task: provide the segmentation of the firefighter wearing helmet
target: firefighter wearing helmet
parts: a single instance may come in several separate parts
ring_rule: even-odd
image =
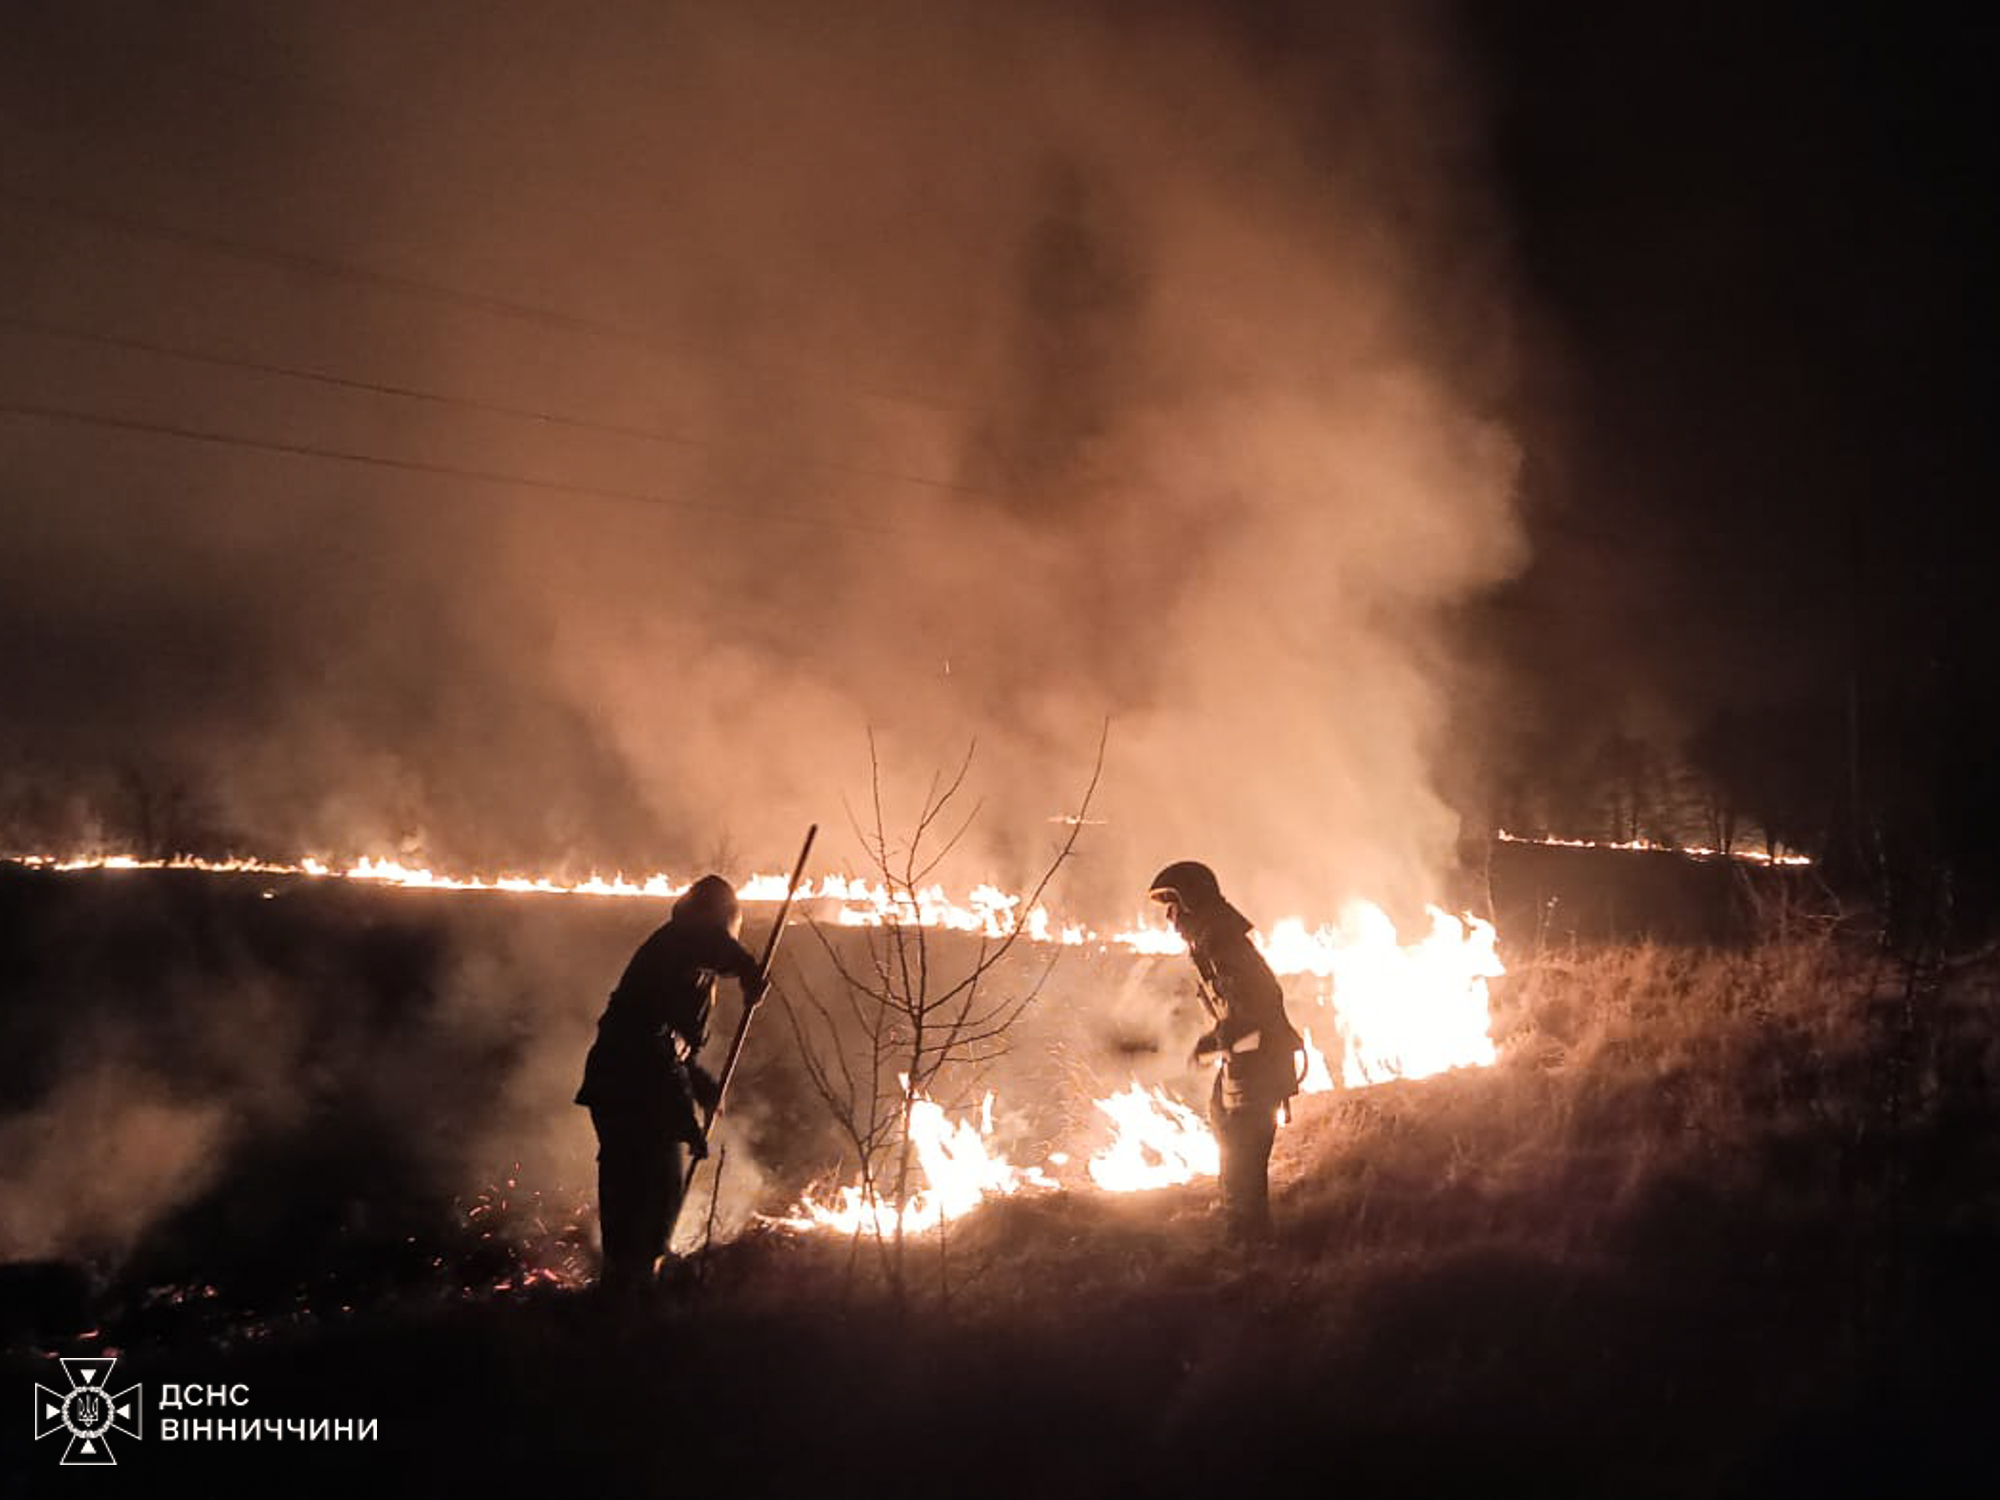
[[[1210,1107],[1211,1122],[1220,1147],[1222,1201],[1229,1238],[1239,1243],[1266,1241],[1271,1232],[1267,1173],[1280,1110],[1298,1089],[1297,1054],[1303,1043],[1286,1016],[1280,983],[1250,939],[1251,923],[1223,897],[1214,873],[1204,864],[1183,860],[1165,867],[1148,888],[1187,945],[1198,974],[1201,997],[1213,1024],[1196,1042],[1192,1058],[1196,1066],[1220,1059]]]
[[[758,962],[738,941],[741,919],[735,889],[717,874],[698,879],[676,902],[668,919],[637,949],[608,1000],[575,1102],[588,1108],[599,1143],[599,1215],[603,1250],[602,1285],[607,1292],[629,1293],[651,1284],[681,1203],[690,1155],[705,1154],[697,1107],[714,1108],[717,1085],[695,1060],[703,1044],[717,975],[737,979],[746,1005],[755,1005],[763,992]]]

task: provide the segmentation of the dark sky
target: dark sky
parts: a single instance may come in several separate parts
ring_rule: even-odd
[[[66,767],[100,804],[154,752],[214,775],[216,727],[273,750],[229,761],[231,833],[297,793],[298,743],[333,746],[310,834],[467,818],[507,826],[493,847],[566,847],[690,811],[633,750],[660,727],[598,709],[644,675],[576,682],[574,621],[517,604],[523,579],[555,600],[585,566],[527,523],[551,497],[478,498],[463,469],[559,474],[611,572],[658,540],[600,512],[681,483],[728,500],[676,512],[681,594],[729,612],[774,701],[807,697],[828,724],[881,704],[857,661],[932,675],[1033,746],[1086,744],[1101,712],[1141,725],[1136,784],[1155,805],[1192,778],[1142,737],[1193,734],[1174,691],[1296,642],[1227,570],[1208,580],[1189,559],[1219,526],[1287,549],[1328,540],[1390,568],[1448,556],[1434,577],[1378,595],[1357,570],[1313,639],[1328,671],[1400,642],[1345,685],[1386,726],[1383,778],[1442,744],[1441,782],[1474,825],[1508,778],[1556,777],[1607,735],[1710,744],[1741,780],[1839,780],[1841,715],[1854,707],[1872,774],[1962,777],[1991,718],[1991,428],[1981,399],[1992,303],[1984,208],[1994,57],[1966,23],[1800,7],[1182,5],[952,8],[904,25],[889,5],[842,29],[778,3],[683,33],[673,8],[412,7],[391,23],[346,9],[94,2],[71,7],[10,5],[0,182],[7,278],[0,364],[12,406],[79,408],[150,426],[257,435],[261,449],[14,414],[9,441],[5,802],[61,823]],[[1366,448],[1383,409],[1343,393],[1406,363],[1465,433],[1439,437],[1469,498],[1461,516],[1357,507],[1329,532],[1284,501],[1239,523],[1227,474],[1163,515],[1136,449],[1231,410],[1202,381],[1234,359],[1245,389],[1312,385]],[[828,618],[869,623],[820,639],[758,618],[759,591],[829,557]],[[944,558],[870,536],[972,518],[980,539]],[[708,762],[777,736],[746,701],[698,747]],[[1283,346],[1288,286],[1305,317],[1343,319],[1335,356]],[[899,613],[855,568],[931,576],[930,608]],[[1367,843],[1373,770],[1327,796],[1326,815]],[[1272,773],[1329,785],[1356,753],[1338,737]],[[663,414],[683,445],[675,464],[610,448]],[[1205,670],[1145,619],[1152,598],[1178,599]],[[743,513],[805,507],[817,529],[776,545]],[[515,413],[439,410],[368,384],[451,391]],[[396,456],[374,474],[273,451],[288,445]],[[1508,481],[1470,434],[1490,420],[1510,431],[1519,467]],[[631,398],[641,359],[682,370],[646,410]],[[525,431],[518,412],[557,407],[603,425]],[[615,654],[652,626],[608,619],[588,650]],[[196,366],[134,346],[150,342],[249,362]],[[1282,483],[1286,435],[1240,481]],[[1528,548],[1477,494],[1513,493]],[[783,791],[804,791],[798,763],[759,764]],[[260,364],[339,373],[311,389]],[[1451,682],[1443,717],[1412,675]],[[1438,822],[1392,796],[1384,821]],[[1411,623],[1444,605],[1455,634]],[[419,732],[430,754],[382,750]]]
[[[1764,703],[1836,692],[1854,664],[1881,694],[1941,640],[1962,649],[1991,619],[1984,589],[1993,441],[1982,381],[1992,330],[1992,237],[1982,232],[1994,135],[1991,45],[1941,11],[1855,13],[1831,7],[1468,6],[1492,88],[1497,147],[1537,354],[1521,395],[1537,562],[1515,590],[1522,653],[1563,662],[1559,679],[1615,703],[1633,693],[1698,716],[1721,703]]]

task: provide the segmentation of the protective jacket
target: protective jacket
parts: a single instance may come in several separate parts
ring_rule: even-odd
[[[694,1105],[707,1080],[690,1062],[703,1044],[716,975],[725,974],[750,983],[758,977],[759,962],[726,931],[709,923],[675,918],[662,925],[637,950],[611,994],[588,1057],[575,1103],[658,1124],[672,1139],[693,1142],[701,1137]]]
[[[1297,1092],[1296,1055],[1303,1042],[1285,1014],[1281,984],[1249,938],[1251,923],[1225,901],[1217,900],[1200,913],[1194,931],[1189,934],[1191,956],[1202,981],[1202,995],[1214,1023],[1197,1044],[1198,1053],[1221,1051],[1226,1059],[1217,1079],[1214,1108],[1225,1111],[1274,1109]]]

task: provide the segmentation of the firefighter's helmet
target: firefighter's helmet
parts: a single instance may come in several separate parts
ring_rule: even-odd
[[[671,913],[675,920],[719,927],[733,934],[740,929],[741,914],[736,892],[729,882],[719,875],[709,874],[698,879],[675,902]]]
[[[1191,912],[1203,912],[1220,903],[1222,898],[1217,877],[1207,865],[1193,861],[1178,861],[1164,868],[1151,881],[1148,892],[1150,899]]]

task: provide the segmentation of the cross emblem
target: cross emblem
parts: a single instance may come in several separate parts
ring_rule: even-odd
[[[117,1357],[63,1357],[61,1361],[70,1386],[64,1393],[37,1383],[35,1390],[35,1436],[37,1440],[65,1430],[70,1436],[61,1463],[65,1465],[115,1465],[108,1439],[114,1431],[138,1440],[142,1435],[142,1390],[137,1383],[115,1394],[108,1389],[115,1361]]]

